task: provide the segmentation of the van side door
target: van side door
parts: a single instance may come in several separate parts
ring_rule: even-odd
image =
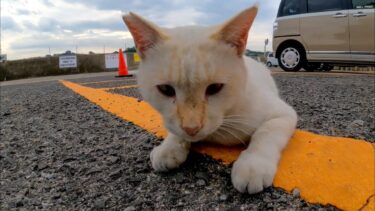
[[[350,36],[350,40],[351,56],[353,60],[360,61],[366,61],[375,62],[375,0],[350,0],[351,3],[349,13]]]
[[[308,48],[307,53],[308,60],[312,60],[316,59],[321,60],[345,60],[350,59],[349,32],[349,27],[348,8],[346,0],[306,0],[307,13],[301,16],[300,21],[300,27],[301,35]]]

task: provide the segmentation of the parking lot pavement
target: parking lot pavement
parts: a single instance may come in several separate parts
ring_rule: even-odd
[[[150,151],[158,142],[157,138],[139,127],[105,111],[89,101],[57,82],[45,82],[39,83],[1,87],[0,123],[2,140],[0,146],[1,187],[0,192],[1,209],[17,208],[36,209],[132,209],[192,209],[242,210],[257,209],[322,209],[334,210],[336,207],[309,203],[301,199],[298,189],[289,194],[278,188],[270,188],[259,194],[249,196],[237,193],[233,188],[230,181],[230,168],[202,154],[192,153],[185,164],[180,169],[164,174],[153,173],[148,156]],[[373,142],[375,136],[374,113],[374,76],[364,75],[347,76],[331,75],[311,75],[305,76],[289,74],[274,75],[281,94],[285,100],[295,107],[300,116],[298,124],[299,128],[322,134],[357,138]],[[139,97],[136,89],[124,89],[124,86],[135,85],[134,81],[118,82],[116,78],[97,77],[83,80],[77,79],[73,81],[88,87],[99,88],[123,87],[119,89],[110,89],[110,93]],[[372,206],[373,198],[369,198],[364,207]]]
[[[76,80],[76,79],[81,81],[90,80],[102,80],[106,78],[111,79],[116,75],[117,75],[117,71],[107,71],[109,72],[88,73],[73,74],[67,75],[52,76],[44,77],[39,77],[23,79],[7,81],[0,81],[0,86],[18,85],[34,83],[46,82],[62,80],[72,80],[72,81]],[[130,73],[128,74],[136,74],[137,70],[132,70],[128,72]],[[96,79],[96,78],[100,78],[101,79]]]

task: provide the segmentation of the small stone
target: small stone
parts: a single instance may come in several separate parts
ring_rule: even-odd
[[[86,174],[86,175],[90,175],[95,174],[102,172],[102,169],[96,168],[92,168],[94,169],[90,169]]]
[[[109,176],[112,180],[116,180],[122,176],[123,172],[123,170],[121,169],[119,169],[115,171],[110,174]]]
[[[273,209],[274,207],[273,203],[267,203],[266,208],[269,209]]]
[[[207,182],[209,179],[209,177],[207,173],[203,172],[197,172],[195,175],[196,178],[201,179],[202,179]]]
[[[42,163],[38,163],[38,166],[37,164],[36,169],[40,171],[45,169],[49,167],[48,164],[41,162]]]
[[[12,207],[20,207],[24,206],[23,198],[21,197],[17,197],[13,202]]]
[[[53,194],[52,199],[56,200],[60,198],[61,198],[61,194],[58,193],[54,195]]]
[[[221,201],[226,201],[228,199],[228,195],[224,194],[222,194],[222,196],[221,194],[219,198],[220,200]]]
[[[240,206],[235,206],[230,208],[226,211],[239,211],[243,210],[243,208],[242,210]]]
[[[109,164],[113,164],[117,163],[120,159],[119,157],[115,156],[111,156],[106,159],[109,161]]]
[[[363,126],[364,125],[364,121],[362,120],[356,120],[352,122],[351,125],[358,126]]]
[[[72,157],[68,157],[63,160],[64,163],[71,162],[76,160],[76,158]]]
[[[50,179],[54,177],[54,175],[49,173],[42,172],[41,175],[43,177],[47,179]]]
[[[20,196],[16,201],[16,207],[23,207],[23,200]]]
[[[202,179],[200,179],[196,182],[197,186],[202,186],[206,185],[206,182]]]
[[[125,207],[124,211],[134,211],[137,209],[133,206],[130,206],[126,208]]]
[[[281,198],[280,197],[280,193],[276,191],[273,191],[270,196],[271,199],[274,200]]]
[[[292,195],[295,197],[299,197],[300,195],[300,190],[298,188],[294,188],[292,192]]]
[[[184,178],[185,179],[183,174],[182,173],[178,173],[175,175],[175,179],[178,184],[180,184],[184,182]]]
[[[70,165],[65,164],[63,165],[59,168],[59,171],[61,171],[70,176],[73,176],[75,173],[75,169],[70,166]]]
[[[105,198],[100,198],[102,199],[97,199],[94,204],[95,208],[98,209],[104,209],[105,207],[105,206],[107,199]]]

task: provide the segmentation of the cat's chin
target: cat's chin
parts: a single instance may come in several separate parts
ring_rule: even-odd
[[[195,143],[203,140],[204,138],[205,140],[205,136],[201,136],[193,137],[183,136],[182,138],[186,141],[191,143]]]

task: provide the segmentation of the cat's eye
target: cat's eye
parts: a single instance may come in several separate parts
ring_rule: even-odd
[[[175,91],[173,87],[169,85],[164,84],[162,85],[157,85],[157,88],[159,92],[168,97],[175,97],[176,95]]]
[[[215,83],[210,85],[209,85],[206,90],[206,96],[211,96],[216,94],[220,92],[222,89],[224,85],[225,84],[219,83]]]

